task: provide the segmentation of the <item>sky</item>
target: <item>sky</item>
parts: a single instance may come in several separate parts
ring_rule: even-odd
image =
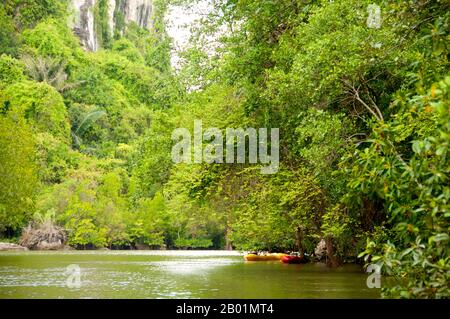
[[[173,48],[171,58],[172,66],[176,69],[178,69],[181,61],[179,56],[179,52],[187,48],[191,34],[190,29],[201,17],[209,12],[213,0],[202,0],[190,8],[183,6],[176,6],[172,5],[170,6],[166,15],[166,21],[167,31],[169,35],[173,40]]]

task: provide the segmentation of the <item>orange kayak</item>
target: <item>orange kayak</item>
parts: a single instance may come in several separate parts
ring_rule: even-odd
[[[274,261],[281,260],[284,256],[288,256],[286,254],[280,253],[274,253],[270,254],[264,255],[248,254],[243,257],[247,261]]]

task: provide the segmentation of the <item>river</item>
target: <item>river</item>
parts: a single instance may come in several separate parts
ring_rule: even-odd
[[[245,262],[241,253],[222,251],[58,251],[52,252],[33,251],[29,252],[0,252],[0,298],[379,298],[379,290],[366,288],[367,275],[356,265],[348,265],[335,269],[331,269],[322,264],[289,265],[278,262]]]

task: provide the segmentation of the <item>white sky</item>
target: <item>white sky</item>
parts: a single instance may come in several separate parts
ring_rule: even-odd
[[[187,48],[191,34],[190,29],[200,18],[208,13],[211,8],[211,4],[213,0],[202,0],[191,8],[187,8],[182,6],[170,6],[166,18],[166,22],[168,35],[173,39],[173,49],[171,59],[172,66],[176,69],[179,66],[180,60],[178,53]]]

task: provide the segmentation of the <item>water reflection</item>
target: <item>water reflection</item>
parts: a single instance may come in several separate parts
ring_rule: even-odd
[[[10,252],[0,254],[0,298],[191,298],[377,298],[380,291],[368,289],[365,284],[366,276],[359,267],[350,265],[339,269],[330,269],[321,265],[287,265],[277,262],[244,262],[241,254],[237,252],[215,251],[90,251],[83,252],[71,251],[69,252]],[[81,285],[79,289],[67,288],[66,283],[67,275],[65,271],[69,264],[79,265],[81,272]]]

